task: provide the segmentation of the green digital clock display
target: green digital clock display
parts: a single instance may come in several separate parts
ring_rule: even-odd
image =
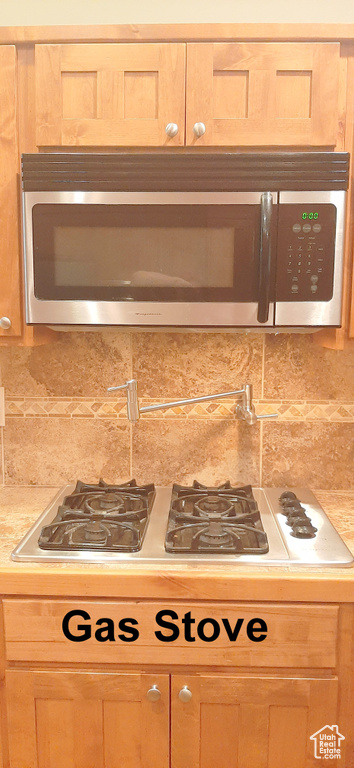
[[[319,213],[317,212],[303,212],[302,215],[302,219],[304,220],[308,219],[310,220],[314,220],[318,219]]]

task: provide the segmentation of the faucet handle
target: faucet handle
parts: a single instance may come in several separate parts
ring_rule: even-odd
[[[139,403],[137,389],[137,382],[134,378],[126,382],[125,384],[114,387],[110,387],[106,390],[109,392],[121,390],[126,390],[127,400],[127,414],[128,418],[131,422],[135,422],[139,420],[140,416]]]

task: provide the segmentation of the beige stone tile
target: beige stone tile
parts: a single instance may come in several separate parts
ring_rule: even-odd
[[[286,486],[299,485],[325,489],[354,489],[354,424],[306,423],[272,422],[263,424],[263,470],[262,485]]]
[[[286,334],[272,335],[266,335],[265,349],[264,397],[275,398],[320,400],[354,400],[354,350],[334,350],[322,348],[315,343],[312,335]]]
[[[131,347],[130,334],[109,329],[97,332],[58,333],[58,340],[49,344],[32,348],[16,347],[0,348],[0,361],[3,385],[7,396],[73,396],[77,397],[86,396],[107,397],[107,386],[118,385],[131,377]]]
[[[195,478],[207,485],[217,485],[229,479],[234,484],[259,483],[259,426],[251,427],[233,420],[227,420],[211,422],[177,421],[141,421],[133,427],[133,474],[140,483],[153,482],[157,485],[169,485],[174,482],[190,484]]]
[[[260,396],[261,392],[263,334],[205,333],[133,333],[132,337],[133,349],[133,376],[138,379],[139,393],[144,396],[158,398],[186,398],[242,388],[242,384],[248,381],[253,384],[255,396]]]
[[[4,432],[5,454],[5,482],[12,485],[17,484],[61,485],[79,479],[89,482],[97,482],[100,477],[109,482],[127,481],[130,475],[130,425],[107,420],[47,418],[14,418],[8,418]]]

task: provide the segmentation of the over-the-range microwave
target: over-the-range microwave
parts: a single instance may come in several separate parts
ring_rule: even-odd
[[[321,152],[243,153],[230,151],[217,153],[53,153],[22,155],[26,308],[26,321],[31,324],[67,325],[220,328],[302,328],[340,325],[345,208],[349,160],[348,153]]]

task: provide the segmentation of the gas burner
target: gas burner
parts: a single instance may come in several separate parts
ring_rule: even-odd
[[[86,541],[93,542],[91,541],[103,544],[107,541],[107,528],[97,521],[90,523],[84,524],[83,529],[83,534]]]
[[[228,516],[233,513],[233,509],[234,509],[232,501],[222,497],[218,497],[217,495],[207,495],[194,502],[194,514],[206,518],[223,517]]]
[[[145,514],[146,508],[146,500],[136,495],[130,494],[125,492],[121,493],[107,491],[98,495],[89,493],[85,497],[83,504],[83,511],[93,515],[97,514],[105,514],[106,517],[124,515],[130,512]]]
[[[141,548],[155,494],[155,485],[139,486],[132,480],[120,486],[109,485],[102,480],[96,485],[89,485],[78,481],[74,491],[63,499],[52,522],[48,525],[42,528],[38,543],[40,549],[70,550],[81,549],[136,552]]]
[[[194,480],[193,487],[173,486],[171,505],[165,542],[165,551],[173,553],[193,553],[198,552],[221,553],[244,553],[261,554],[269,551],[267,538],[262,525],[258,507],[250,486],[232,488],[230,480],[218,487],[206,487]]]

